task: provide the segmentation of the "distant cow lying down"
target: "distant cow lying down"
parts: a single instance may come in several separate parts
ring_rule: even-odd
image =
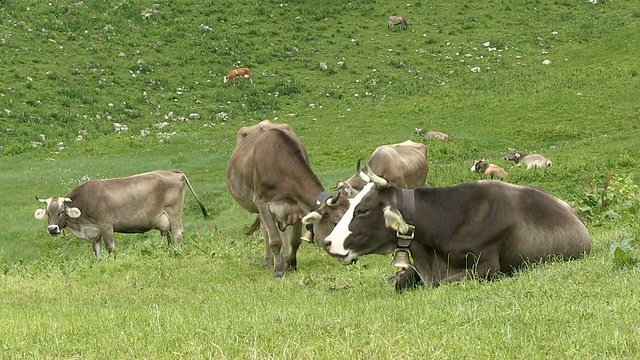
[[[482,174],[486,177],[486,176],[490,176],[492,180],[495,176],[496,177],[501,180],[509,177],[509,174],[503,169],[495,164],[491,164],[487,163],[485,159],[477,160],[471,168],[471,172],[478,172]]]
[[[232,70],[224,77],[224,83],[225,83],[230,80],[235,83],[235,81],[236,83],[238,78],[244,78],[249,79],[252,84],[252,80],[249,68],[237,68]]]
[[[510,148],[508,154],[504,158],[505,160],[510,161],[514,161],[517,166],[525,165],[527,170],[533,167],[545,167],[547,168],[552,166],[552,162],[547,158],[539,154],[530,154]]]
[[[430,140],[447,141],[449,140],[448,135],[442,132],[436,131],[425,131],[419,128],[416,128],[413,134],[414,135],[420,135],[424,136],[425,139]]]

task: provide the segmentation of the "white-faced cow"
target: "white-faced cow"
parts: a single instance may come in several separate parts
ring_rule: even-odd
[[[500,180],[502,180],[509,177],[509,173],[507,172],[499,166],[492,164],[487,163],[485,159],[480,160],[476,160],[471,168],[471,172],[476,172],[480,173],[485,177],[489,176],[492,179],[497,178]]]
[[[301,242],[301,218],[323,203],[331,201],[331,195],[325,192],[319,180],[310,167],[306,150],[289,125],[285,124],[273,124],[266,120],[253,126],[241,128],[238,133],[236,146],[230,158],[227,171],[227,185],[232,196],[242,207],[251,212],[258,213],[258,217],[247,233],[251,233],[262,226],[265,245],[264,266],[269,267],[273,264],[275,277],[282,277],[288,269],[294,270],[297,266],[296,254]],[[289,248],[283,259],[281,252],[285,230],[289,231]]]
[[[514,161],[517,166],[525,165],[527,170],[533,167],[551,167],[553,163],[549,159],[539,154],[530,154],[514,149],[510,149],[507,155],[503,158],[508,161]]]
[[[185,187],[187,185],[198,203],[203,214],[207,217],[206,209],[194,191],[185,174],[178,170],[167,171],[159,170],[122,178],[88,181],[78,186],[65,197],[54,197],[36,200],[46,204],[45,209],[36,209],[35,214],[36,219],[48,218],[49,225],[47,229],[50,235],[55,236],[61,235],[64,229],[68,229],[77,237],[89,240],[93,245],[95,255],[99,258],[101,251],[101,237],[110,253],[115,249],[114,233],[142,233],[155,229],[160,230],[161,234],[167,237],[169,244],[177,244],[181,242],[183,235],[182,217]]]
[[[238,68],[231,70],[224,78],[224,83],[228,82],[230,79],[234,84],[237,82],[238,78],[244,78],[249,79],[252,84],[253,82],[251,76],[250,69],[248,68]]]
[[[425,186],[429,167],[426,145],[408,140],[402,143],[380,146],[376,148],[367,162],[373,172],[386,179],[392,185],[404,188],[413,188]],[[346,180],[337,182],[336,189],[341,190],[349,197],[353,197],[367,184],[359,175],[359,166],[356,167],[356,174]]]
[[[584,224],[567,203],[537,188],[514,185],[492,180],[480,180],[451,187],[405,189],[389,186],[385,180],[368,171],[368,176],[372,181],[353,199],[349,208],[334,230],[325,239],[324,246],[330,254],[345,263],[351,263],[361,256],[373,253],[386,254],[397,248],[408,248],[415,263],[399,275],[395,289],[401,290],[421,284],[436,286],[440,284],[475,277],[490,279],[501,273],[509,273],[525,263],[557,258],[568,259],[577,258],[590,251],[590,236]]]
[[[403,29],[408,25],[405,18],[402,16],[389,16],[388,21],[388,28],[393,29],[395,25],[399,25],[399,26],[401,30]]]
[[[425,186],[428,172],[429,165],[426,145],[409,141],[403,143],[381,146],[375,149],[367,163],[371,169],[388,180],[389,184],[403,188],[413,188]],[[324,239],[333,229],[349,206],[348,198],[353,198],[360,192],[367,182],[360,177],[360,161],[358,160],[355,175],[345,181],[339,181],[336,186],[338,197],[334,197],[328,202],[321,204],[318,208],[307,215],[302,220],[303,224],[313,224],[313,230],[311,235],[321,246]]]

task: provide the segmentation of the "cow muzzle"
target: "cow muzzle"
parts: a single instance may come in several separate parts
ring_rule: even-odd
[[[53,236],[57,236],[61,234],[61,231],[58,225],[49,225],[47,228],[48,233]]]

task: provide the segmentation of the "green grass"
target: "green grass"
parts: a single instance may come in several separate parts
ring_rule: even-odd
[[[217,359],[360,358],[635,358],[640,350],[638,282],[639,143],[640,12],[633,1],[488,1],[402,2],[396,1],[232,2],[179,0],[165,4],[141,1],[30,2],[0,1],[0,216],[4,225],[0,237],[0,358],[213,358]],[[304,244],[299,253],[299,270],[279,279],[261,267],[263,247],[260,236],[245,237],[243,231],[255,218],[233,202],[225,183],[225,172],[238,129],[265,119],[290,124],[307,148],[313,168],[327,189],[353,173],[356,160],[367,156],[379,145],[405,141],[416,127],[447,132],[449,143],[427,142],[430,161],[429,186],[449,186],[478,178],[468,170],[476,159],[485,158],[510,172],[509,182],[540,187],[573,204],[585,219],[593,240],[592,254],[579,261],[536,265],[495,282],[470,281],[398,294],[384,279],[394,271],[387,256],[367,256],[352,266],[342,266],[314,245]],[[125,176],[161,168],[184,170],[212,216],[205,221],[190,194],[185,198],[185,240],[179,247],[168,247],[158,233],[116,235],[116,255],[94,261],[89,243],[71,236],[52,239],[32,214],[40,205],[33,197],[62,196],[85,180]],[[528,172],[501,160],[509,147],[541,153],[553,160],[553,168]],[[223,84],[222,77],[237,65],[251,67],[254,83]],[[387,29],[386,16],[403,14],[410,24],[405,31]],[[627,245],[631,265],[610,254],[611,245]],[[113,123],[127,124],[129,130],[116,135]],[[610,171],[613,177],[608,188],[602,186]]]

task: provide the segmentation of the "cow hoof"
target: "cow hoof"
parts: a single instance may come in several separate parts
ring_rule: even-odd
[[[284,276],[286,271],[285,272],[285,268],[281,265],[281,266],[276,267],[274,271],[274,277],[276,278],[280,278]]]
[[[297,259],[293,259],[293,260],[287,262],[287,270],[292,271],[298,270],[297,269]]]

